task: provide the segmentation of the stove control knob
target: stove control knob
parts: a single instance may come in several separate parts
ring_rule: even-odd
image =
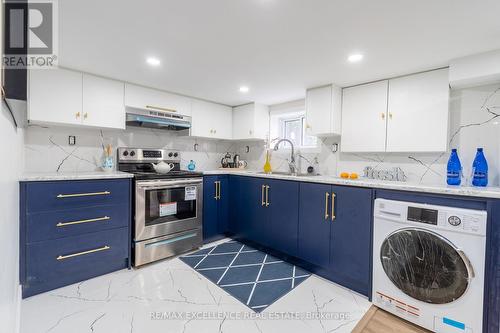
[[[171,151],[168,155],[168,157],[172,157],[173,155],[173,153]]]
[[[178,153],[176,151],[173,155],[174,157],[178,157]]]
[[[131,151],[130,154],[131,157],[135,156],[135,151]]]
[[[128,151],[124,151],[123,154],[123,156],[128,156],[129,154],[129,152]]]

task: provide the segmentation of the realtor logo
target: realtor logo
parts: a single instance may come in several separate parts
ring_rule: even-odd
[[[57,65],[57,57],[56,53],[57,49],[57,4],[56,0],[35,1],[27,1],[5,0],[5,19],[4,52],[3,63],[5,68],[51,68]]]

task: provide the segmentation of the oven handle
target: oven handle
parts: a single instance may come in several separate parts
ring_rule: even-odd
[[[191,180],[167,181],[160,181],[142,182],[138,182],[136,183],[137,187],[145,189],[168,188],[180,185],[202,184],[202,179],[193,179]]]

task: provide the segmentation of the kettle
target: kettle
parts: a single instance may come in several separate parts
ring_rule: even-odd
[[[240,155],[236,154],[235,154],[233,158],[233,166],[234,168],[238,168],[240,165]]]
[[[174,167],[175,166],[171,163],[166,163],[163,161],[160,162],[156,164],[152,163],[152,165],[156,172],[160,174],[166,174],[171,171]]]
[[[223,158],[221,160],[221,164],[222,168],[226,168],[230,167],[230,164],[232,160],[232,157],[230,153],[228,151]]]

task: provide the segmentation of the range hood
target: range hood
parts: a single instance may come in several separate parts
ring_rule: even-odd
[[[141,127],[159,129],[180,132],[184,135],[189,135],[191,126],[191,117],[170,112],[166,112],[135,108],[127,107],[126,121],[126,125],[129,126]]]

